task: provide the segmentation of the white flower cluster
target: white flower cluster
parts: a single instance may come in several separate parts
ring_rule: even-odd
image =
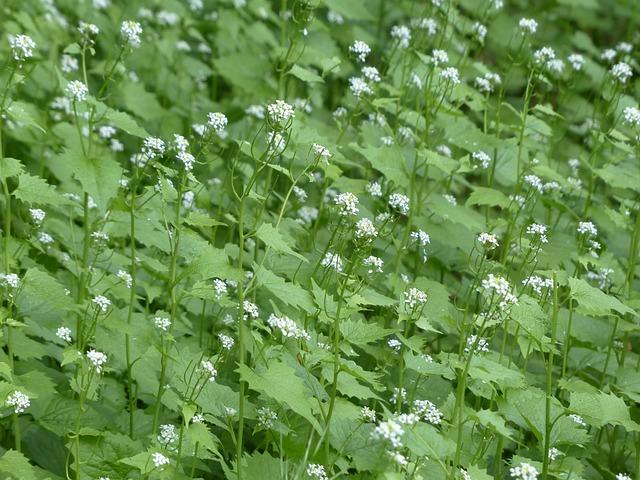
[[[620,62],[612,66],[610,70],[611,75],[622,84],[626,84],[628,80],[632,77],[633,73],[631,66],[624,62]]]
[[[270,429],[274,427],[275,423],[278,419],[277,413],[268,407],[262,407],[257,409],[257,416],[258,424],[264,429]]]
[[[56,336],[60,339],[68,343],[72,343],[72,339],[71,335],[72,331],[68,327],[62,326],[61,326],[57,328],[56,332]]]
[[[390,33],[392,38],[396,40],[399,48],[404,49],[408,48],[410,44],[411,38],[411,31],[407,26],[403,25],[397,25],[393,26]]]
[[[497,85],[501,84],[501,78],[498,74],[487,72],[481,77],[475,77],[474,83],[478,89],[482,92],[487,93],[492,93]]]
[[[490,165],[491,161],[491,157],[487,153],[483,151],[475,151],[471,153],[471,157],[482,169],[487,169]],[[475,165],[474,168],[477,168],[478,165]]]
[[[402,446],[401,438],[404,434],[404,430],[399,422],[390,418],[389,420],[379,422],[372,433],[373,438],[381,438],[387,441],[389,441],[394,448],[398,448]]]
[[[283,337],[310,340],[310,335],[303,329],[298,326],[295,321],[286,316],[276,316],[275,314],[271,314],[267,320],[267,324],[273,329],[279,329]]]
[[[518,298],[512,293],[510,283],[503,277],[495,275],[491,273],[482,282],[482,287],[487,295],[490,297],[494,295],[498,296],[500,300],[499,308],[503,309],[511,305],[518,303]]]
[[[159,443],[165,446],[172,445],[178,441],[178,434],[174,425],[170,424],[164,424],[160,426],[160,432],[157,437]]]
[[[223,132],[227,126],[228,122],[227,116],[220,112],[209,112],[207,115],[207,126],[213,129],[217,133],[219,134]]]
[[[497,248],[499,245],[496,235],[487,233],[488,232],[483,232],[478,235],[477,239],[479,243],[483,245],[487,250],[491,250]]]
[[[321,266],[328,267],[332,268],[338,272],[342,272],[343,268],[343,263],[341,258],[339,254],[330,252],[327,252],[321,262]]]
[[[530,286],[535,293],[541,296],[544,288],[549,290],[553,288],[553,279],[545,278],[535,275],[526,278],[521,282],[525,286]]]
[[[408,215],[410,208],[410,199],[406,195],[398,193],[392,193],[389,198],[388,203],[391,208],[397,210],[400,214],[404,215]]]
[[[521,18],[519,21],[519,26],[522,31],[523,34],[528,34],[526,33],[532,34],[536,33],[538,26],[538,22],[533,19]]]
[[[328,162],[332,155],[330,151],[325,147],[322,145],[315,143],[312,146],[314,154],[318,157],[322,159],[323,161]]]
[[[440,76],[444,81],[449,82],[454,86],[460,84],[459,72],[456,67],[448,67],[440,72]]]
[[[544,244],[548,243],[547,233],[548,227],[542,224],[534,223],[527,226],[526,233],[530,235],[539,237],[540,242]]]
[[[362,419],[366,422],[372,422],[372,423],[376,421],[376,411],[367,406],[363,406],[361,410],[360,415]]]
[[[120,33],[126,43],[133,48],[138,48],[141,42],[140,36],[142,33],[142,29],[141,24],[135,21],[127,20],[121,23]]]
[[[580,221],[578,225],[577,230],[578,233],[582,235],[593,236],[597,236],[598,232],[596,227],[593,223],[589,221],[583,221],[585,222]]]
[[[111,301],[106,297],[102,295],[96,295],[92,300],[92,301],[103,313],[106,312],[111,304]]]
[[[0,282],[3,286],[8,287],[12,289],[17,289],[20,284],[20,279],[17,274],[8,274],[0,273]]]
[[[539,473],[535,467],[528,463],[524,462],[519,465],[520,466],[510,468],[510,475],[512,479],[517,480],[537,480]]]
[[[355,228],[355,232],[354,234],[357,239],[364,239],[369,241],[373,239],[378,236],[378,231],[373,223],[370,219],[366,218],[362,218],[356,223]]]
[[[449,58],[447,52],[443,50],[439,49],[433,49],[431,55],[431,62],[432,62],[434,66],[439,66],[441,64],[445,64],[449,62]]]
[[[231,350],[235,344],[235,340],[231,337],[227,335],[220,333],[218,337],[221,343],[223,349],[227,350]]]
[[[358,205],[359,201],[356,195],[347,191],[336,196],[335,200],[335,204],[340,207],[339,214],[342,216],[355,215],[359,212]]]
[[[295,116],[295,112],[292,106],[286,102],[282,100],[276,100],[275,102],[267,106],[267,110],[270,121],[276,124],[280,124],[284,122],[287,122]]]
[[[156,452],[152,454],[152,461],[154,465],[155,469],[156,468],[162,469],[165,466],[170,464],[170,459],[165,456],[162,453]]]
[[[208,381],[212,382],[216,380],[218,373],[212,362],[208,360],[202,360],[200,364],[200,368],[201,372],[209,376]]]
[[[378,257],[371,255],[363,260],[363,265],[368,268],[368,273],[371,274],[375,272],[382,273],[384,264],[384,261]]]
[[[350,89],[352,93],[355,97],[359,97],[364,94],[369,95],[373,93],[372,89],[366,81],[366,80],[361,77],[351,77],[349,79]]]
[[[582,417],[576,414],[570,414],[568,417],[580,426],[585,427],[587,426],[587,424]]]
[[[317,464],[309,464],[306,471],[307,475],[312,478],[318,480],[328,480],[324,466]]]
[[[410,234],[411,239],[412,239],[420,245],[420,246],[425,247],[430,244],[430,238],[429,234],[428,234],[422,230],[418,230],[416,231],[412,231]]]
[[[226,283],[221,279],[217,278],[213,280],[213,288],[216,298],[218,299],[223,298],[221,297],[228,293],[228,287]]]
[[[244,315],[244,319],[246,319],[248,315],[249,316],[254,319],[258,318],[259,316],[259,310],[257,306],[253,303],[247,300],[246,299],[243,303],[243,308],[245,313]]]
[[[126,287],[130,289],[132,286],[133,277],[127,272],[124,270],[120,269],[117,273],[117,277],[121,279],[125,284]]]
[[[16,390],[8,396],[6,400],[6,404],[14,409],[15,414],[19,414],[24,413],[26,409],[30,407],[30,399],[27,395],[20,391]]]
[[[29,58],[33,57],[33,51],[36,47],[36,44],[31,37],[21,34],[9,36],[9,42],[14,60],[21,62]]]
[[[366,66],[362,68],[362,73],[364,77],[368,80],[373,83],[378,83],[382,80],[381,79],[379,72],[377,68],[372,66]]]
[[[427,422],[433,425],[439,425],[441,422],[443,417],[443,413],[439,410],[435,404],[428,400],[422,400],[418,399],[414,400],[413,407],[413,413]]]
[[[571,66],[575,71],[581,71],[584,65],[585,61],[585,60],[583,56],[579,54],[570,54],[567,58],[567,59]]]
[[[108,359],[107,355],[94,349],[90,349],[86,354],[87,357],[91,363],[97,374],[101,374],[103,367],[106,363]]]
[[[542,181],[538,176],[531,174],[524,176],[524,181],[540,193],[543,193],[544,189],[544,186]]]
[[[82,102],[86,100],[88,92],[88,88],[86,84],[81,81],[73,80],[68,83],[65,88],[65,94],[68,98],[74,102]]]
[[[640,109],[633,107],[625,107],[623,111],[624,122],[632,126],[636,127],[640,126]]]
[[[427,294],[419,289],[413,287],[408,290],[404,292],[404,301],[406,306],[411,310],[412,310],[416,307],[424,305],[427,301]]]
[[[356,39],[349,48],[350,52],[356,55],[356,56],[360,62],[365,62],[368,55],[371,51],[369,45],[362,41]]]
[[[465,353],[473,352],[474,356],[481,353],[485,353],[489,351],[488,345],[490,345],[486,339],[476,336],[478,335],[473,334],[468,337],[466,343],[464,350]]]
[[[171,322],[169,318],[158,316],[157,315],[154,319],[154,323],[155,327],[162,331],[163,331],[167,332],[171,325]]]

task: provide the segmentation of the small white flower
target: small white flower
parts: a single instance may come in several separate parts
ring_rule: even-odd
[[[437,407],[435,404],[428,400],[418,400],[414,400],[413,407],[413,413],[427,422],[434,425],[439,425],[441,422],[444,415]]]
[[[625,107],[623,112],[624,122],[633,126],[638,127],[640,126],[640,109],[633,107]]]
[[[94,24],[88,23],[80,21],[78,26],[78,30],[81,35],[87,39],[92,43],[93,43],[92,37],[98,36],[100,29]]]
[[[92,301],[102,312],[106,312],[111,304],[111,301],[106,297],[102,295],[96,295],[92,300]]]
[[[369,194],[374,197],[380,197],[382,196],[382,192],[381,185],[377,182],[372,182],[367,185],[366,189]]]
[[[306,471],[307,475],[312,478],[318,480],[328,480],[324,466],[317,464],[309,464]]]
[[[628,80],[632,77],[633,73],[632,69],[627,63],[623,62],[619,62],[613,66],[610,70],[610,72],[614,78],[618,80],[621,84],[626,84]]]
[[[404,49],[410,45],[411,35],[410,29],[404,25],[397,25],[392,27],[391,32],[391,37],[397,40],[399,48]]]
[[[376,411],[366,406],[361,409],[360,415],[363,420],[367,422],[372,422],[372,423],[376,421]]]
[[[217,112],[210,112],[207,116],[207,125],[213,129],[216,133],[220,133],[224,131],[228,123],[228,119],[223,113]]]
[[[399,448],[402,444],[401,438],[404,433],[404,429],[402,428],[401,424],[392,419],[385,421],[381,421],[375,428],[371,435],[375,438],[381,438],[390,442],[394,448]]]
[[[440,64],[444,64],[449,62],[449,60],[447,52],[443,50],[435,49],[432,52],[431,56],[431,60],[432,62],[435,66],[439,66]]]
[[[310,340],[310,335],[303,329],[299,327],[293,320],[286,316],[278,316],[271,314],[267,320],[267,324],[273,329],[278,329],[285,338],[293,338],[306,340]]]
[[[171,321],[167,318],[165,317],[158,316],[154,317],[154,323],[155,327],[162,331],[168,331],[171,325]]]
[[[524,462],[519,465],[520,466],[510,468],[510,475],[512,479],[517,480],[537,480],[539,473],[536,468],[528,463]]]
[[[54,241],[53,237],[49,234],[45,232],[39,232],[38,235],[38,241],[44,245],[49,245],[53,243]]]
[[[564,454],[558,449],[554,447],[551,447],[548,452],[549,460],[553,461],[557,459]],[[618,480],[625,480],[623,479],[615,479]],[[630,478],[627,480],[631,480]]]
[[[202,360],[200,366],[201,371],[207,375],[209,376],[208,380],[211,382],[215,381],[217,377],[218,373],[218,372],[211,361],[207,360]]]
[[[632,477],[625,473],[620,473],[616,474],[616,480],[632,480]]]
[[[499,245],[497,238],[494,234],[490,234],[485,232],[483,232],[478,235],[478,242],[482,244],[487,250],[491,250],[498,247]]]
[[[543,289],[553,289],[553,280],[535,275],[525,278],[521,283],[525,286],[530,286],[535,293],[542,296]]]
[[[448,67],[440,72],[440,77],[447,82],[450,82],[454,86],[460,84],[459,73],[457,68],[453,67]]]
[[[611,62],[616,58],[617,54],[616,50],[609,48],[610,49],[606,49],[600,54],[601,59],[607,62]]]
[[[142,33],[142,29],[141,24],[135,21],[127,20],[121,23],[120,32],[126,44],[130,45],[133,48],[138,48],[141,42],[140,36]]]
[[[246,320],[247,316],[247,315],[254,319],[258,318],[259,316],[259,310],[257,306],[253,303],[249,301],[245,300],[243,303],[243,308],[245,313],[244,317]]]
[[[98,374],[102,372],[103,367],[106,363],[108,359],[107,355],[94,349],[90,349],[86,354],[87,357]]]
[[[375,272],[382,273],[384,264],[384,261],[378,257],[374,256],[369,256],[363,260],[363,265],[368,268],[368,273],[370,274]]]
[[[29,210],[33,223],[37,226],[40,226],[43,222],[46,216],[46,212],[38,208],[33,208]]]
[[[68,327],[62,326],[57,328],[56,332],[56,336],[60,339],[68,343],[72,343],[72,339],[71,335],[72,331]]]
[[[365,78],[370,81],[374,83],[377,83],[381,81],[381,77],[377,69],[378,68],[366,66],[368,67],[363,67],[362,72]]]
[[[478,355],[476,354],[485,353],[489,351],[488,344],[487,340],[483,338],[479,338],[475,335],[470,335],[467,339],[465,349],[464,347],[464,352],[467,353],[471,352],[473,349],[473,354]]]
[[[165,466],[169,464],[170,464],[170,462],[169,458],[158,452],[156,452],[152,454],[152,460],[155,467],[161,469]]]
[[[427,301],[427,294],[419,289],[411,287],[408,291],[404,292],[405,305],[411,310],[419,306],[424,305]]]
[[[544,187],[543,183],[539,177],[535,175],[531,174],[524,176],[524,178],[525,182],[535,189],[540,193],[543,193],[544,189]]]
[[[410,235],[410,237],[420,245],[425,248],[429,243],[430,245],[430,236],[425,232],[421,230],[416,230],[418,231],[412,231]]]
[[[175,426],[171,424],[164,424],[160,426],[160,432],[157,437],[159,443],[165,446],[168,446],[178,441],[178,433]]]
[[[419,29],[426,30],[428,36],[432,36],[436,35],[438,26],[436,21],[433,18],[426,18],[413,19],[411,23],[413,27]]]
[[[326,267],[330,267],[334,269],[338,272],[342,272],[343,266],[342,260],[339,254],[335,253],[327,252],[321,263],[321,266]]]
[[[579,54],[572,54],[567,57],[567,59],[571,66],[575,71],[581,71],[585,62],[585,60],[583,56]]]
[[[530,235],[539,237],[541,243],[548,243],[547,233],[548,227],[542,224],[533,223],[528,226],[525,232]]]
[[[576,414],[570,414],[569,417],[571,419],[577,424],[580,426],[585,427],[587,426],[587,424],[582,417]]]
[[[129,273],[124,270],[118,270],[117,275],[118,279],[119,278],[125,283],[126,287],[130,289],[132,286],[132,277]]]
[[[519,21],[519,26],[523,33],[524,34],[528,34],[526,33],[532,34],[536,33],[538,25],[538,23],[533,19],[521,18]]]
[[[63,73],[71,73],[78,70],[79,64],[77,59],[69,55],[64,54],[61,58],[60,63],[60,68]]]
[[[474,151],[471,156],[474,161],[478,163],[482,169],[487,169],[490,165],[491,161],[491,157],[486,153],[483,151]]]
[[[8,396],[6,400],[6,404],[14,409],[15,414],[19,414],[24,413],[26,409],[30,407],[30,399],[27,395],[20,391],[16,390]]]
[[[0,273],[0,283],[4,286],[8,287],[12,289],[17,289],[20,284],[20,279],[17,274],[8,274]]]
[[[277,414],[273,410],[268,407],[261,407],[256,410],[257,414],[258,423],[262,429],[270,429],[274,427],[276,422],[278,418]]]
[[[82,102],[86,100],[88,92],[88,87],[83,82],[76,80],[69,82],[66,86],[65,91],[65,95],[70,99],[75,102]]]
[[[315,143],[312,146],[313,151],[316,157],[323,159],[327,164],[329,159],[330,159],[332,155],[330,151],[325,147],[322,145]]]
[[[295,116],[295,112],[292,106],[286,102],[282,100],[276,100],[275,102],[267,106],[267,110],[270,121],[276,124],[286,123],[290,120]]]
[[[327,21],[334,24],[338,25],[342,25],[344,23],[344,19],[342,15],[339,13],[333,10],[329,10],[327,13]]]
[[[370,219],[366,218],[362,218],[356,223],[355,228],[355,237],[359,239],[364,239],[371,240],[377,236],[378,232],[373,223]]]
[[[250,116],[252,116],[256,118],[261,120],[265,118],[265,107],[262,105],[250,105],[245,109],[245,113]]]
[[[359,200],[353,193],[345,192],[338,195],[335,199],[335,204],[340,207],[339,215],[344,216],[355,215],[359,212],[358,206]]]
[[[230,350],[234,347],[235,342],[233,338],[227,335],[223,334],[219,334],[218,337],[221,343],[222,347],[226,350]]]
[[[589,221],[583,221],[585,222],[580,221],[578,225],[577,230],[578,233],[582,235],[593,236],[597,236],[598,233],[597,228],[593,223]]]
[[[349,79],[350,89],[352,93],[355,97],[359,97],[363,94],[372,94],[372,91],[370,87],[364,79],[360,77],[351,77]]]
[[[408,215],[410,208],[410,202],[409,198],[405,195],[398,193],[394,193],[390,195],[388,203],[391,208],[397,210],[400,214],[404,215]]]
[[[350,53],[354,53],[360,62],[365,62],[367,56],[371,51],[370,47],[364,42],[359,40],[355,40],[349,48]]]
[[[31,37],[21,34],[13,36],[9,36],[9,42],[12,52],[14,60],[21,62],[29,58],[33,57],[33,51],[36,47],[36,44]]]

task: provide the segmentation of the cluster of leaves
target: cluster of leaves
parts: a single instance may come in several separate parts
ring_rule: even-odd
[[[422,0],[129,0],[4,0],[0,6],[3,39],[0,43],[0,164],[2,235],[0,390],[0,472],[2,478],[35,479],[213,478],[360,479],[640,479],[640,294],[637,262],[640,250],[640,80],[639,2],[631,0]]]

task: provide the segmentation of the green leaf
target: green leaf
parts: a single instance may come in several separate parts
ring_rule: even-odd
[[[292,410],[309,421],[318,432],[322,431],[320,425],[314,416],[312,408],[314,404],[312,392],[306,386],[302,379],[296,375],[296,370],[279,360],[273,360],[266,371],[257,372],[244,365],[240,365],[238,369],[242,380],[248,382],[250,389],[263,393],[278,402],[286,405]]]
[[[393,331],[384,328],[374,323],[369,323],[359,320],[345,319],[340,322],[340,330],[345,340],[354,345],[360,345],[374,342],[383,338]]]
[[[402,186],[406,184],[409,177],[405,165],[405,160],[400,151],[396,146],[390,146],[378,147],[372,146],[362,147],[354,143],[350,143],[349,147],[356,152],[362,155],[366,161],[368,161],[374,169],[379,171],[389,180],[398,186]]]
[[[24,169],[22,164],[19,160],[9,157],[5,157],[0,159],[0,179],[4,179],[18,175],[22,173]]]
[[[309,262],[306,258],[293,250],[289,245],[295,244],[295,241],[289,235],[285,234],[278,230],[270,223],[263,223],[256,232],[256,236],[269,247],[274,250],[274,251],[291,255],[305,262]]]
[[[106,111],[106,118],[118,128],[131,135],[142,138],[150,137],[148,133],[144,128],[140,127],[136,121],[127,113],[111,109]]]
[[[47,131],[40,125],[36,119],[39,111],[34,105],[19,101],[14,101],[6,110],[9,117],[20,125],[20,124],[33,127],[39,130],[43,133]]]
[[[314,313],[316,310],[311,293],[303,288],[276,275],[262,266],[255,272],[257,276],[258,285],[265,288],[285,304],[301,309],[310,314]]]
[[[63,205],[71,202],[57,192],[54,186],[50,185],[43,179],[26,173],[23,173],[18,176],[18,187],[11,193],[18,199],[24,202],[35,204],[44,204]]]
[[[509,206],[510,201],[507,196],[498,190],[482,187],[474,187],[474,190],[467,200],[466,205],[477,205],[498,206],[502,208],[505,208]]]
[[[111,199],[115,197],[120,187],[120,179],[122,175],[122,169],[116,160],[106,155],[99,158],[87,158],[80,152],[73,152],[68,158],[72,161],[71,165],[75,178],[81,183],[83,190],[92,196],[101,211],[106,211],[108,205]]]
[[[570,399],[570,407],[571,411],[580,415],[584,418],[586,422],[596,427],[601,427],[605,425],[619,425],[624,427],[628,431],[640,431],[640,425],[630,419],[630,408],[625,403],[623,399],[613,394],[609,394],[602,392],[595,393],[583,392],[572,392]]]
[[[324,83],[323,78],[313,71],[309,69],[302,67],[299,65],[295,64],[287,73],[296,77],[305,82],[310,83]]]
[[[37,480],[34,468],[23,454],[14,450],[7,450],[0,458],[0,472],[8,476],[4,476],[1,478],[21,480]]]
[[[593,315],[609,315],[613,311],[623,314],[629,313],[633,315],[637,315],[635,311],[621,302],[615,297],[606,294],[600,290],[590,285],[584,280],[573,277],[569,279],[569,285],[571,289],[571,297],[579,303],[578,311]]]

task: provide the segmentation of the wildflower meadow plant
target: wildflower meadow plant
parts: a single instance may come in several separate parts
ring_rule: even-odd
[[[628,480],[640,478],[640,322],[640,100],[638,10],[633,1],[579,2],[325,0],[128,1],[6,0],[2,3],[0,53],[0,382],[4,409],[0,421],[0,478],[35,479],[400,479]]]

